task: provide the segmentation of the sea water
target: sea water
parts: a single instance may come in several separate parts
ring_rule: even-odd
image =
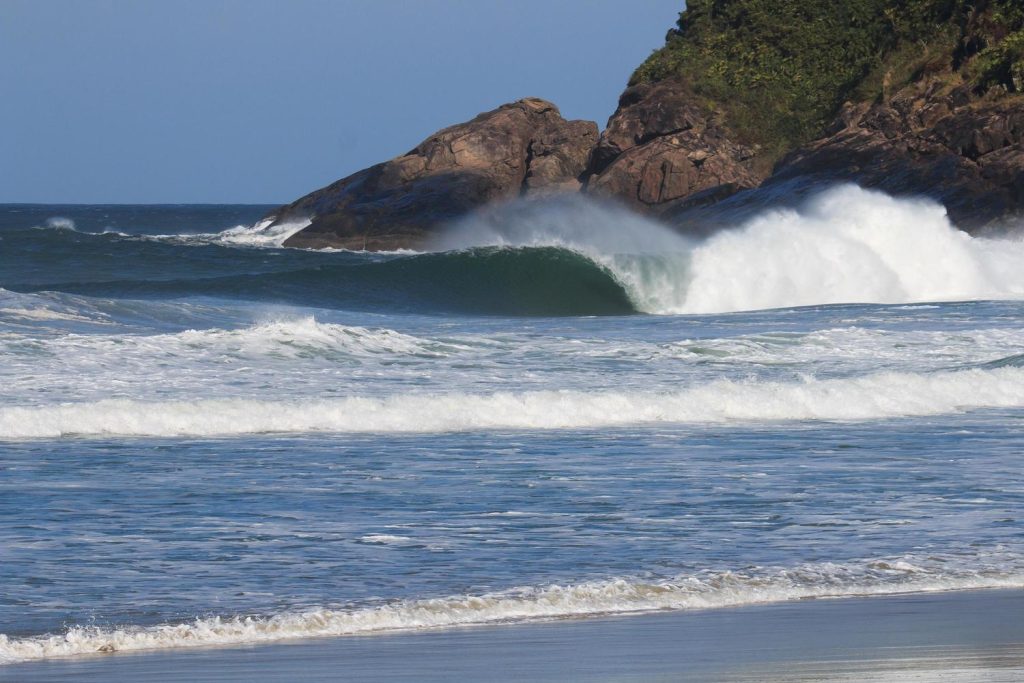
[[[976,239],[954,229],[937,203],[885,196],[850,186],[829,189],[803,205],[771,210],[700,241],[615,207],[577,201],[511,204],[452,225],[422,252],[371,253],[286,250],[279,245],[304,223],[270,227],[265,206],[3,206],[0,216],[0,663],[108,651],[269,642],[283,639],[671,609],[706,609],[796,599],[1024,585],[1024,244],[1011,233]]]

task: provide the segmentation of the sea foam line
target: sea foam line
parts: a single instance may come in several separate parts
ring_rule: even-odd
[[[359,397],[317,400],[283,401],[229,398],[188,401],[147,402],[129,399],[113,399],[87,403],[0,408],[0,439],[38,438],[80,435],[173,436],[219,436],[274,432],[435,432],[510,429],[531,430],[604,427],[635,424],[815,420],[862,420],[946,414],[974,409],[1024,407],[1024,368],[1006,367],[927,373],[879,373],[853,378],[775,382],[719,380],[673,393],[555,391],[479,394],[403,394],[381,398]]]
[[[1018,572],[929,570],[901,560],[878,560],[859,564],[817,563],[786,569],[769,569],[750,572],[725,572],[683,576],[661,581],[640,581],[623,578],[566,585],[518,588],[496,593],[401,601],[385,605],[350,609],[316,609],[272,615],[200,618],[187,623],[115,627],[74,626],[64,633],[18,638],[0,635],[0,664],[104,652],[157,650],[267,643],[283,640],[536,621],[565,618],[664,611],[726,608],[813,598],[870,596],[972,589],[1024,587],[1024,575]]]

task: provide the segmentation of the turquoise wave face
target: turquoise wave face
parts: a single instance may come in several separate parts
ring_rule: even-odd
[[[0,287],[19,292],[53,291],[115,298],[150,297],[213,296],[359,310],[384,310],[429,313],[444,312],[528,316],[618,315],[636,312],[626,292],[607,268],[572,250],[555,247],[487,247],[428,254],[381,255],[362,253],[324,253],[245,249],[215,245],[176,244],[110,234],[93,235],[67,231],[54,231],[48,235],[9,233],[4,236],[6,249],[0,259]]]

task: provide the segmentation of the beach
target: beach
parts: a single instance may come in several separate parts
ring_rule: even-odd
[[[411,3],[233,0],[181,3],[6,0],[0,3],[0,53],[13,68],[1,124],[0,243],[0,682],[497,681],[1024,682],[1024,0],[679,0],[486,3],[440,0]]]
[[[314,639],[256,647],[100,655],[13,665],[0,669],[0,680],[30,683],[61,680],[86,682],[145,681],[363,681],[379,683],[403,681],[603,681],[615,683],[661,681],[1017,681],[1024,677],[1024,590],[987,590],[788,602],[729,609],[662,613],[340,638]]]

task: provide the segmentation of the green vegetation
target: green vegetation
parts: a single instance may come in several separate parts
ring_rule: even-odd
[[[1024,92],[1024,0],[753,0],[690,0],[663,47],[651,55],[632,75],[631,84],[678,77],[708,106],[723,115],[725,124],[744,141],[761,146],[767,162],[798,145],[821,135],[845,100],[865,101],[884,97],[926,73],[941,74],[952,84],[966,83],[979,94],[997,87],[1006,92]]]

